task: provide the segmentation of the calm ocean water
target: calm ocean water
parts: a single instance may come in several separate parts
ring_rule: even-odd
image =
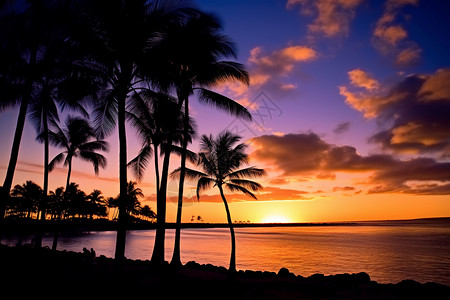
[[[236,228],[237,248],[237,268],[243,270],[277,271],[284,266],[297,275],[308,276],[316,273],[329,274],[367,272],[373,280],[382,283],[396,283],[405,279],[412,279],[423,283],[431,281],[450,285],[450,224],[448,219],[444,221],[386,222],[369,222],[356,226],[273,227],[263,228]],[[193,260],[202,264],[207,263],[227,267],[229,262],[230,246],[230,238],[228,229],[219,228],[215,229],[182,229],[182,263]],[[58,249],[81,252],[83,247],[95,249],[97,255],[114,256],[116,232],[106,231],[59,237]],[[127,239],[126,257],[133,259],[150,259],[153,247],[154,237],[154,230],[143,230],[141,231],[128,231]],[[173,246],[174,230],[167,230],[166,260],[170,260]],[[43,244],[51,246],[52,236],[44,236]],[[18,240],[11,238],[5,242],[14,245]],[[29,242],[29,237],[25,237],[22,242]]]

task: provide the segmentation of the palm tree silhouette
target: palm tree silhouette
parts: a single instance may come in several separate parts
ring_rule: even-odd
[[[11,196],[13,196],[15,201],[17,206],[19,211],[26,212],[26,218],[31,218],[33,213],[37,211],[41,201],[43,197],[43,191],[41,187],[32,181],[27,181],[21,185],[16,185],[11,192]]]
[[[29,1],[24,12],[15,17],[14,16],[18,13],[14,11],[10,15],[2,16],[1,32],[2,44],[1,51],[2,63],[2,71],[0,75],[0,85],[2,89],[2,96],[0,108],[0,112],[9,107],[20,104],[19,113],[8,167],[3,186],[0,208],[0,221],[4,216],[4,203],[9,195],[17,162],[21,139],[23,131],[28,108],[35,95],[33,89],[35,84],[43,74],[43,65],[41,60],[42,56],[46,53],[45,49],[51,39],[53,32],[49,30],[49,20],[52,20],[48,3],[43,3],[43,1]]]
[[[177,223],[176,229],[174,250],[171,264],[178,266],[181,265],[180,254],[180,244],[182,204],[184,184],[187,147],[189,140],[188,136],[189,98],[196,90],[198,94],[198,99],[200,103],[214,106],[236,116],[251,120],[251,115],[246,108],[229,98],[205,88],[210,87],[229,80],[236,80],[249,84],[249,76],[244,66],[238,63],[226,60],[230,57],[236,58],[236,51],[233,43],[221,33],[222,26],[218,19],[210,14],[199,12],[188,17],[182,22],[169,27],[167,37],[160,45],[161,56],[167,58],[160,60],[161,65],[157,68],[159,75],[156,79],[159,86],[163,88],[172,87],[176,92],[179,103],[179,109],[184,108],[184,137],[182,143],[181,167],[178,196]]]
[[[64,161],[64,166],[68,166],[68,170],[66,184],[66,192],[69,187],[72,168],[72,162],[73,158],[79,158],[93,164],[95,174],[99,174],[99,167],[105,168],[107,164],[107,160],[103,155],[96,152],[97,151],[109,152],[109,143],[102,140],[96,140],[95,132],[87,120],[79,117],[71,117],[69,116],[65,123],[66,128],[60,128],[57,124],[53,124],[56,128],[55,132],[49,132],[49,139],[54,146],[65,149],[63,151],[53,158],[49,165],[49,171],[52,171],[57,164]]]
[[[126,211],[128,215],[139,215],[141,207],[141,205],[139,201],[139,198],[144,197],[144,195],[141,189],[137,187],[136,188],[137,183],[132,181],[129,181],[127,187],[127,194]]]
[[[0,112],[13,105],[21,103],[7,172],[3,186],[3,197],[7,196],[11,187],[13,178],[26,116],[31,104],[30,116],[40,137],[40,141],[44,142],[44,196],[47,196],[48,184],[48,122],[58,120],[58,112],[57,103],[63,108],[67,105],[84,111],[78,101],[91,94],[97,84],[93,77],[86,78],[83,65],[74,62],[81,60],[81,55],[70,36],[69,23],[71,13],[63,3],[44,1],[26,1],[26,9],[22,12],[12,12],[12,16],[4,17],[0,20],[8,22],[8,26],[0,26],[2,30],[0,34],[2,40],[1,55],[1,62],[0,87],[2,91],[2,100],[0,106]],[[4,217],[0,202],[0,219]],[[45,210],[40,217],[45,218]]]
[[[248,156],[245,152],[246,145],[242,143],[234,146],[242,137],[226,131],[221,133],[215,138],[211,134],[209,137],[204,134],[201,138],[198,164],[203,170],[203,172],[186,168],[186,176],[190,179],[197,179],[197,198],[200,199],[200,193],[204,190],[212,187],[217,186],[224,204],[231,236],[231,253],[229,271],[236,271],[235,239],[235,235],[229,207],[223,191],[224,187],[233,192],[241,192],[257,200],[257,197],[250,191],[257,191],[263,188],[259,183],[244,178],[254,178],[264,176],[266,172],[262,169],[250,167],[239,169],[242,165],[248,163]],[[171,173],[178,176],[182,168],[180,168]]]
[[[153,154],[154,160],[156,183],[157,207],[158,215],[154,249],[152,256],[152,263],[162,263],[164,260],[166,209],[167,188],[169,171],[170,157],[172,152],[181,153],[182,149],[177,144],[181,143],[183,132],[183,124],[184,116],[178,109],[178,105],[175,98],[163,93],[156,93],[147,89],[135,94],[133,104],[128,106],[128,118],[137,130],[142,142],[142,147],[138,155],[132,160],[128,164],[132,169],[137,180],[141,180],[150,158]],[[189,120],[189,137],[191,140],[195,133],[195,124],[193,119]],[[159,168],[159,153],[164,156],[161,176]],[[191,161],[196,159],[195,153],[187,152]]]
[[[137,0],[133,1],[111,0],[88,1],[88,27],[86,35],[79,35],[84,39],[83,44],[88,48],[88,52],[92,55],[89,63],[97,70],[102,70],[105,78],[109,84],[108,88],[103,91],[100,101],[94,112],[94,121],[100,137],[110,133],[117,124],[119,141],[119,172],[120,188],[119,213],[115,255],[117,266],[121,265],[124,259],[126,235],[125,221],[127,217],[126,210],[126,194],[128,185],[127,174],[127,150],[125,122],[126,118],[126,103],[131,100],[130,95],[149,82],[147,61],[156,59],[152,52],[153,45],[157,44],[169,23],[177,21],[181,15],[183,7],[174,1],[159,1]]]

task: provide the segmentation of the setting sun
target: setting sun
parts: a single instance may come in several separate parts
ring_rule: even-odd
[[[280,215],[270,215],[272,216],[268,216],[263,219],[262,223],[290,223],[291,221],[290,219],[284,216]]]

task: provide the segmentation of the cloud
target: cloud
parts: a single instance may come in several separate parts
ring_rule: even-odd
[[[438,70],[435,74],[419,74],[411,75],[398,82],[388,86],[381,87],[376,91],[351,92],[346,86],[339,87],[340,94],[346,98],[346,103],[353,108],[363,113],[366,118],[374,118],[380,126],[380,131],[370,138],[371,142],[378,143],[387,149],[402,153],[433,153],[442,158],[450,156],[450,108],[450,88],[448,84],[450,77],[450,68]]]
[[[375,79],[368,73],[360,69],[355,69],[348,72],[349,78],[352,84],[355,86],[364,88],[368,90],[375,90],[379,88],[379,82]]]
[[[247,61],[247,65],[250,76],[250,85],[248,86],[238,82],[233,82],[224,84],[218,88],[220,92],[227,94],[248,108],[254,111],[258,109],[258,104],[252,101],[257,97],[259,92],[264,91],[270,91],[271,96],[275,99],[281,98],[297,89],[298,84],[298,80],[293,81],[292,77],[299,74],[299,65],[303,63],[311,62],[319,57],[318,52],[309,46],[299,45],[290,45],[269,52],[259,46],[255,47],[250,50],[249,57]]]
[[[330,144],[320,138],[317,134],[310,132],[309,133],[289,134],[282,136],[267,135],[253,138],[251,141],[253,146],[252,159],[272,166],[274,170],[281,173],[279,180],[284,177],[289,178],[293,176],[323,179],[336,179],[336,173],[346,173],[361,177],[360,183],[368,187],[367,192],[372,193],[390,192],[415,193],[441,194],[447,192],[446,186],[450,183],[450,162],[440,162],[432,158],[420,158],[404,160],[388,154],[373,154],[364,156],[358,153],[356,148],[347,145],[341,146]],[[351,189],[356,187],[347,186],[347,192]],[[343,191],[336,189],[332,191]]]
[[[311,198],[307,196],[310,193],[308,192],[295,189],[289,189],[269,186],[265,186],[263,190],[255,193],[258,200],[256,200],[241,193],[233,193],[224,189],[226,198],[228,202],[256,201],[272,201],[295,200],[310,200]],[[216,188],[217,193],[213,193],[213,190],[207,194],[200,194],[200,202],[210,202],[221,203],[223,201]],[[173,203],[177,203],[178,199],[177,196],[168,196],[166,200]],[[195,195],[190,197],[186,197],[184,201],[191,202],[197,202],[197,196]],[[156,200],[156,196],[154,193],[153,195],[146,197],[145,201],[151,202]]]
[[[338,124],[334,130],[332,131],[336,134],[341,134],[348,131],[351,125],[351,123],[349,122],[345,122]]]
[[[311,61],[317,58],[318,56],[317,52],[313,49],[309,47],[300,45],[294,45],[270,52],[271,53],[264,53],[263,47],[255,47],[250,52],[250,56],[248,60],[251,76],[251,85],[256,86],[266,84],[270,79],[284,77],[292,73],[295,67],[298,63]]]
[[[397,18],[402,15],[401,12],[404,7],[410,5],[417,6],[420,0],[387,0],[384,6],[384,10],[383,14],[377,22],[373,34],[373,45],[384,55],[392,55],[395,57],[394,62],[397,66],[406,67],[416,64],[421,59],[421,48],[413,41],[408,38],[409,33]]]
[[[307,16],[314,17],[313,22],[307,26],[309,35],[318,35],[326,37],[348,36],[351,22],[355,15],[355,10],[362,2],[362,0],[287,0],[286,8],[291,9],[299,5],[302,7],[300,11],[302,15]]]

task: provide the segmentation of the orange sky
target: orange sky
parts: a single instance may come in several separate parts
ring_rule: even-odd
[[[197,122],[199,134],[216,134],[225,129],[238,133],[249,146],[250,164],[266,169],[267,176],[258,181],[265,187],[257,201],[233,194],[228,195],[232,217],[236,221],[260,222],[274,217],[295,222],[314,222],[397,219],[450,216],[450,55],[448,1],[409,0],[405,1],[327,1],[297,0],[276,1],[198,0],[199,8],[217,13],[225,23],[224,32],[236,42],[239,52],[238,61],[247,66],[251,79],[250,87],[234,83],[219,86],[216,90],[238,101],[249,109],[253,116],[253,123],[241,121],[209,107],[200,106],[192,96],[190,111]],[[74,160],[72,179],[87,193],[99,188],[106,196],[116,196],[118,192],[118,138],[114,133],[107,138],[112,150],[107,154],[108,166],[96,177],[90,164]],[[35,141],[35,130],[27,119],[14,184],[32,180],[42,185],[43,145]],[[200,216],[207,222],[226,222],[225,211],[216,190],[209,191],[197,202],[194,198],[195,183],[187,183],[183,220],[188,223],[192,216]],[[1,144],[0,151],[0,182],[4,181],[18,112],[16,107],[0,114]],[[140,185],[146,197],[141,201],[155,209],[153,169],[151,165]],[[65,185],[67,169],[60,166],[50,174],[50,189]],[[128,160],[134,158],[140,146],[133,129],[128,128]],[[168,202],[168,221],[175,221],[176,205]],[[169,196],[176,196],[176,181],[169,184]],[[50,148],[50,158],[59,153],[58,149]],[[190,146],[193,151],[198,150],[198,139]],[[172,169],[178,167],[178,159],[172,159]]]

